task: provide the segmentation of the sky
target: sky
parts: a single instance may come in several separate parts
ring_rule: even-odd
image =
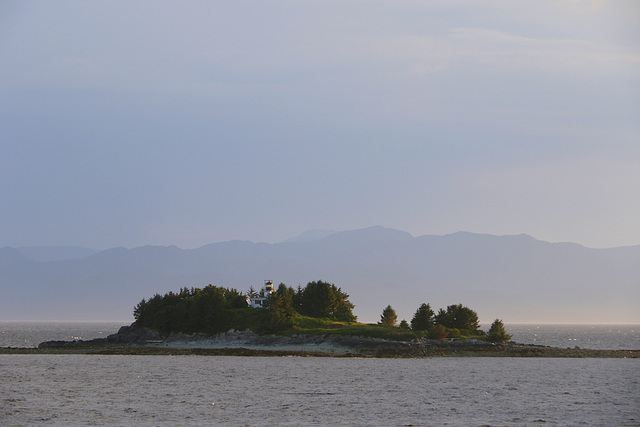
[[[185,249],[233,239],[278,242],[312,229],[348,230],[380,225],[406,231],[415,236],[466,231],[501,235],[525,233],[550,242],[569,241],[592,247],[640,245],[640,3],[636,0],[484,0],[419,1],[401,0],[67,1],[3,0],[0,7],[0,247],[72,245],[99,249],[174,244]]]

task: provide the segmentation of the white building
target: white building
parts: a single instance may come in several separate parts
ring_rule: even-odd
[[[255,296],[248,296],[249,302],[249,306],[253,308],[263,308],[266,301],[269,295],[276,291],[275,290],[272,280],[265,280],[264,286],[259,293]]]

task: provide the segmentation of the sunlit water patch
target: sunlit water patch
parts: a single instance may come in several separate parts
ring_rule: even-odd
[[[125,324],[124,322],[0,322],[0,347],[35,347],[43,341],[56,340],[70,341],[77,340],[87,340],[97,338],[104,338],[109,335],[117,332],[119,328]]]
[[[587,349],[634,350],[640,349],[640,325],[588,325],[544,324],[540,325],[530,324],[506,324],[507,332],[513,335],[513,340],[521,343],[543,345],[564,348],[571,348],[578,347]]]

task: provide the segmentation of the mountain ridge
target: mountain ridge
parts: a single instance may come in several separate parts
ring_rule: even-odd
[[[316,239],[305,239],[275,243],[257,243],[239,240],[213,243],[194,249],[181,249],[175,246],[143,246],[131,249],[113,248],[96,252],[84,258],[42,262],[30,260],[15,250],[0,248],[0,288],[4,291],[0,304],[0,320],[109,320],[130,318],[133,306],[143,298],[183,287],[202,287],[210,283],[246,291],[251,286],[259,288],[266,278],[295,287],[313,280],[325,280],[336,284],[349,294],[356,307],[355,313],[364,321],[377,321],[382,308],[391,303],[401,318],[409,319],[419,304],[426,301],[436,308],[456,303],[462,303],[476,309],[484,322],[499,317],[508,322],[549,322],[640,323],[640,317],[635,313],[640,297],[640,246],[599,249],[587,248],[578,244],[545,242],[526,235],[495,235],[460,232],[439,236],[427,235],[414,237],[403,231],[380,227],[331,233]]]

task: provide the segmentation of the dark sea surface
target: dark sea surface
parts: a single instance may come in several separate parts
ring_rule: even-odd
[[[279,357],[39,355],[0,355],[0,426],[58,425],[63,426],[91,425],[156,426],[194,425],[328,425],[387,426],[391,425],[462,426],[543,425],[640,426],[640,359],[467,358],[397,359]]]
[[[640,359],[469,358],[395,359],[270,357],[42,355],[0,355],[0,426],[61,425],[150,425],[435,425],[472,426],[533,425],[640,426]],[[639,325],[506,325],[518,342],[574,348],[639,349]],[[72,323],[4,322],[0,325],[0,346],[29,347],[46,340],[59,339],[67,340],[103,337],[116,332],[123,323]]]

